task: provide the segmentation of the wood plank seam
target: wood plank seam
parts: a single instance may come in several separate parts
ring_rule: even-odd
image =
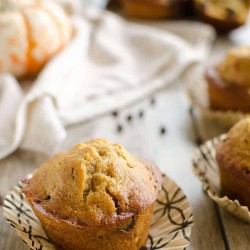
[[[198,146],[204,143],[204,141],[201,135],[201,133],[199,129],[198,122],[197,122],[195,117],[194,110],[193,106],[191,105],[189,109],[189,111],[191,122],[192,125],[195,138],[195,142],[197,146]],[[221,233],[224,245],[225,246],[225,250],[230,250],[229,240],[228,239],[226,234],[225,229],[221,215],[219,211],[218,205],[215,202],[214,204],[215,210],[217,217]]]
[[[231,249],[229,243],[226,233],[224,225],[219,209],[218,205],[215,203],[214,202],[215,209],[219,224],[221,231],[222,236],[225,247],[225,250],[229,250]]]

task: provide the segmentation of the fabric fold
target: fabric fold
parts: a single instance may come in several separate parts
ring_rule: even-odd
[[[126,21],[120,17],[107,11],[98,12],[86,11],[82,18],[72,17],[75,29],[75,35],[70,44],[47,64],[34,81],[31,88],[25,94],[16,79],[7,74],[0,74],[0,112],[2,119],[0,126],[1,137],[0,142],[0,158],[4,158],[19,147],[51,154],[56,147],[67,135],[66,126],[92,119],[112,110],[121,108],[175,82],[189,65],[202,61],[206,58],[215,35],[213,29],[204,24],[188,22],[163,22],[140,24]]]

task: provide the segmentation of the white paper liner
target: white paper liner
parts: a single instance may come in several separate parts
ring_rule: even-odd
[[[248,207],[244,206],[241,206],[238,200],[232,200],[225,196],[221,196],[220,185],[220,179],[218,166],[215,158],[216,152],[216,145],[227,137],[224,133],[223,135],[214,138],[208,141],[199,147],[197,149],[194,155],[193,160],[193,171],[198,178],[199,178],[202,183],[203,190],[207,193],[209,197],[222,207],[234,215],[243,220],[250,223],[250,213]]]
[[[148,249],[183,250],[190,242],[191,228],[193,224],[193,217],[191,208],[185,195],[177,184],[168,177],[163,174],[163,184],[156,203],[150,229],[150,233],[145,247],[141,248],[144,250]],[[33,212],[24,195],[21,191],[21,185],[17,184],[6,196],[4,202],[4,216],[9,223],[16,229],[17,233],[31,249],[55,250],[55,248],[49,241],[37,217]],[[31,178],[32,174],[27,177]]]
[[[203,115],[207,118],[218,122],[224,126],[229,128],[242,119],[250,117],[250,113],[244,113],[240,111],[234,111],[230,110],[226,111],[220,110],[214,110],[210,109],[209,104],[208,92],[206,79],[204,77],[204,69],[195,67],[195,69],[191,69],[187,72],[186,76],[187,84],[187,92],[190,99],[194,107],[198,108]]]

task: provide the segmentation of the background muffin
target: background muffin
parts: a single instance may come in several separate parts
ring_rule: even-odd
[[[218,65],[208,68],[205,75],[208,83],[208,91],[210,103],[210,106],[212,109],[229,110],[246,112],[250,112],[250,51],[250,47],[241,47],[239,48],[235,48],[230,50],[224,60]]]
[[[106,140],[98,139],[77,145],[68,151],[58,154],[42,164],[23,190],[34,211],[39,219],[47,235],[57,246],[66,249],[138,249],[143,246],[147,238],[154,203],[161,186],[161,178],[159,170],[152,163],[140,160],[131,155],[121,146],[117,144],[112,144]]]
[[[226,139],[222,142],[217,145],[216,154],[216,159],[218,163],[220,174],[222,194],[227,195],[230,199],[235,199],[239,201],[241,205],[246,205],[250,210],[250,119],[245,119],[236,124],[229,132]]]
[[[184,9],[183,8],[185,0],[120,0],[121,5],[123,13],[127,16],[137,18],[149,19],[153,19],[172,18],[179,17],[184,13]]]
[[[250,87],[250,47],[240,47],[238,48],[234,48],[230,50],[227,54],[226,58],[218,67],[218,71],[223,79],[229,83],[227,84],[236,85],[242,87]]]
[[[229,0],[224,1],[218,0],[194,0],[196,13],[202,20],[213,25],[218,31],[222,31],[226,32],[236,28],[246,23],[248,15],[250,3],[249,0],[239,0],[241,1]]]

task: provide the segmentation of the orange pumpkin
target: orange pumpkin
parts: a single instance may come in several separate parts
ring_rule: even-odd
[[[0,4],[0,72],[8,72],[17,77],[36,75],[50,58],[62,49],[70,40],[72,32],[72,27],[68,17],[60,6],[54,3],[46,1],[24,0],[3,0]]]

